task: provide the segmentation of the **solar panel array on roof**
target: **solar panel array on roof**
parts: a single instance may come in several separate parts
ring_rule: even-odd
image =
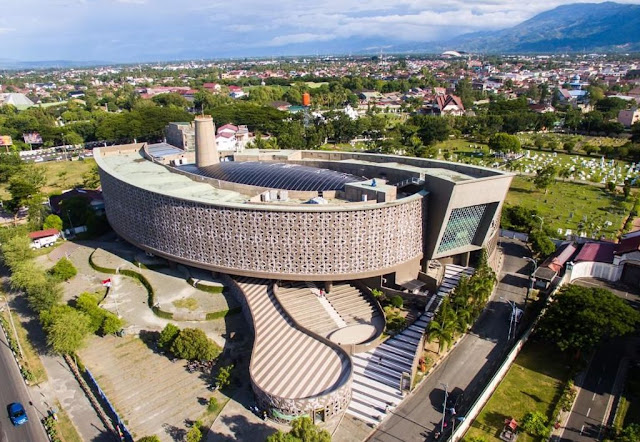
[[[218,164],[194,170],[189,167],[189,171],[215,179],[231,182],[275,189],[306,191],[318,191],[343,190],[346,183],[362,181],[366,178],[356,176],[331,170],[293,164],[262,162],[223,162]]]

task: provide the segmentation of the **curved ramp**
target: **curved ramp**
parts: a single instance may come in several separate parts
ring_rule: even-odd
[[[316,417],[322,412],[322,419],[327,419],[345,411],[351,396],[351,386],[352,366],[349,357],[343,350],[320,337],[298,329],[284,313],[274,295],[272,282],[248,278],[239,278],[235,281],[244,294],[253,322],[255,339],[250,366],[250,374],[254,391],[261,406],[270,410],[272,417],[286,421],[303,414]]]

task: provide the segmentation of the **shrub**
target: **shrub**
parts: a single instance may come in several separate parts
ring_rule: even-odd
[[[160,348],[169,349],[180,332],[179,328],[173,324],[169,323],[164,328],[161,332],[158,341],[158,345]]]
[[[221,353],[220,347],[207,337],[205,333],[200,329],[186,328],[178,333],[170,348],[171,352],[180,358],[190,360],[212,360]]]
[[[397,295],[395,296],[393,296],[390,301],[393,306],[397,308],[402,308],[403,304],[403,300],[401,296]]]
[[[114,314],[99,307],[98,302],[95,295],[84,291],[75,301],[75,307],[87,315],[90,320],[90,331],[93,333],[98,333],[103,336],[109,334],[114,334],[121,329],[123,325],[123,321]]]
[[[154,436],[146,436],[141,438],[136,441],[138,442],[161,442],[158,436],[152,435]]]
[[[207,409],[209,412],[214,413],[219,409],[219,405],[217,400],[215,397],[211,397],[208,402]]]
[[[194,425],[187,433],[185,438],[186,442],[200,442],[202,438],[202,433],[199,427],[200,426]]]

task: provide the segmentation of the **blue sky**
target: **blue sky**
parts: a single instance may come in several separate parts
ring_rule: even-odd
[[[527,1],[515,0],[448,0],[444,2],[428,0],[171,0],[1,0],[0,5],[0,59],[29,60],[55,60],[136,61],[280,54],[346,52],[393,43],[443,40],[464,33],[505,28],[519,23],[542,11],[576,1],[550,0]],[[620,3],[638,3],[640,0],[625,0]]]

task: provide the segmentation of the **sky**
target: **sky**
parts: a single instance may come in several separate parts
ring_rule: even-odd
[[[388,45],[406,42],[426,42],[444,40],[464,33],[505,28],[515,25],[543,11],[577,1],[549,0],[525,1],[517,0],[232,0],[0,0],[0,59],[27,61],[60,60],[125,62],[174,60],[179,59],[308,54],[346,53],[365,50],[376,52]],[[640,0],[619,0],[618,3],[639,3]]]

